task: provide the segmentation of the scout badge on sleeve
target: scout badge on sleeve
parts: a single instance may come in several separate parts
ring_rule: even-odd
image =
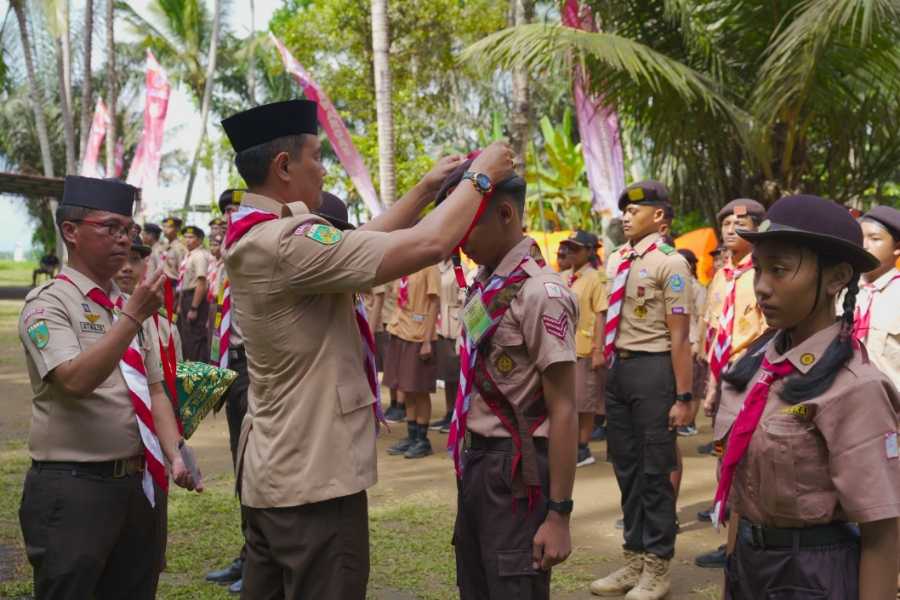
[[[36,348],[40,350],[45,348],[48,345],[50,334],[45,320],[41,319],[27,327],[27,334],[34,344]]]

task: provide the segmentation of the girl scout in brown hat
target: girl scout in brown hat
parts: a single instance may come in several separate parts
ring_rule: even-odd
[[[757,232],[741,230],[740,235],[754,244],[755,292],[772,332],[757,341],[724,376],[723,396],[738,395],[743,407],[730,427],[715,507],[725,506],[730,492],[732,509],[725,597],[729,599],[884,599],[894,597],[897,549],[897,518],[900,514],[900,461],[897,444],[900,397],[892,384],[870,361],[851,335],[860,274],[874,269],[879,262],[864,249],[861,228],[843,207],[816,196],[791,196],[775,203]],[[846,288],[842,314],[835,318],[834,299]],[[720,509],[713,518],[720,522]]]

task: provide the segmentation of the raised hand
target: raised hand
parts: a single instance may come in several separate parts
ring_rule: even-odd
[[[489,176],[494,184],[504,180],[514,174],[514,165],[515,155],[510,146],[504,141],[497,141],[486,147],[473,162],[471,169],[472,171],[484,173]]]
[[[137,285],[124,307],[123,312],[141,322],[147,319],[158,311],[163,302],[164,287],[166,279],[163,269],[159,269],[157,272],[146,278]]]

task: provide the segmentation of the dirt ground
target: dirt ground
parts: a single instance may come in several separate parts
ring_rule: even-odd
[[[708,506],[714,491],[714,463],[711,458],[697,455],[696,447],[710,440],[710,423],[701,418],[701,436],[679,439],[684,456],[685,473],[678,506],[681,525],[673,567],[673,590],[669,597],[673,600],[717,599],[722,571],[696,568],[693,564],[695,555],[717,547],[724,539],[724,533],[717,533],[706,523],[697,523],[696,512]],[[595,576],[601,576],[618,567],[622,538],[614,523],[620,517],[619,494],[611,466],[605,462],[606,446],[602,443],[592,443],[592,451],[599,460],[596,464],[578,469],[574,497],[576,507],[572,519],[574,551],[580,561],[596,561]],[[420,461],[387,456],[386,448],[405,433],[405,425],[393,425],[393,431],[382,435],[378,442],[379,482],[370,492],[370,502],[374,507],[389,499],[429,490],[451,499],[456,493],[451,463],[443,449],[447,436],[431,433],[436,454]],[[0,339],[0,444],[26,439],[30,420],[30,390],[21,347],[8,329]],[[191,441],[198,453],[201,467],[208,475],[230,476],[231,464],[224,413],[207,419]],[[585,580],[584,591],[558,596],[567,600],[591,598]],[[382,598],[411,599],[416,596],[406,593],[379,594]],[[0,301],[0,309],[11,310],[19,303]],[[0,576],[9,557],[0,551]],[[435,406],[443,406],[442,396]]]

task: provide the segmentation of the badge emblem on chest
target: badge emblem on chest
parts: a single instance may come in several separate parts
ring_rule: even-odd
[[[100,315],[95,313],[86,313],[85,318],[92,324],[96,324],[99,319],[100,319]]]
[[[495,364],[497,371],[504,375],[508,375],[514,368],[515,364],[512,358],[508,354],[504,352],[496,359]]]
[[[634,314],[637,318],[641,319],[645,318],[648,312],[646,306],[642,305],[637,305],[634,309]]]

